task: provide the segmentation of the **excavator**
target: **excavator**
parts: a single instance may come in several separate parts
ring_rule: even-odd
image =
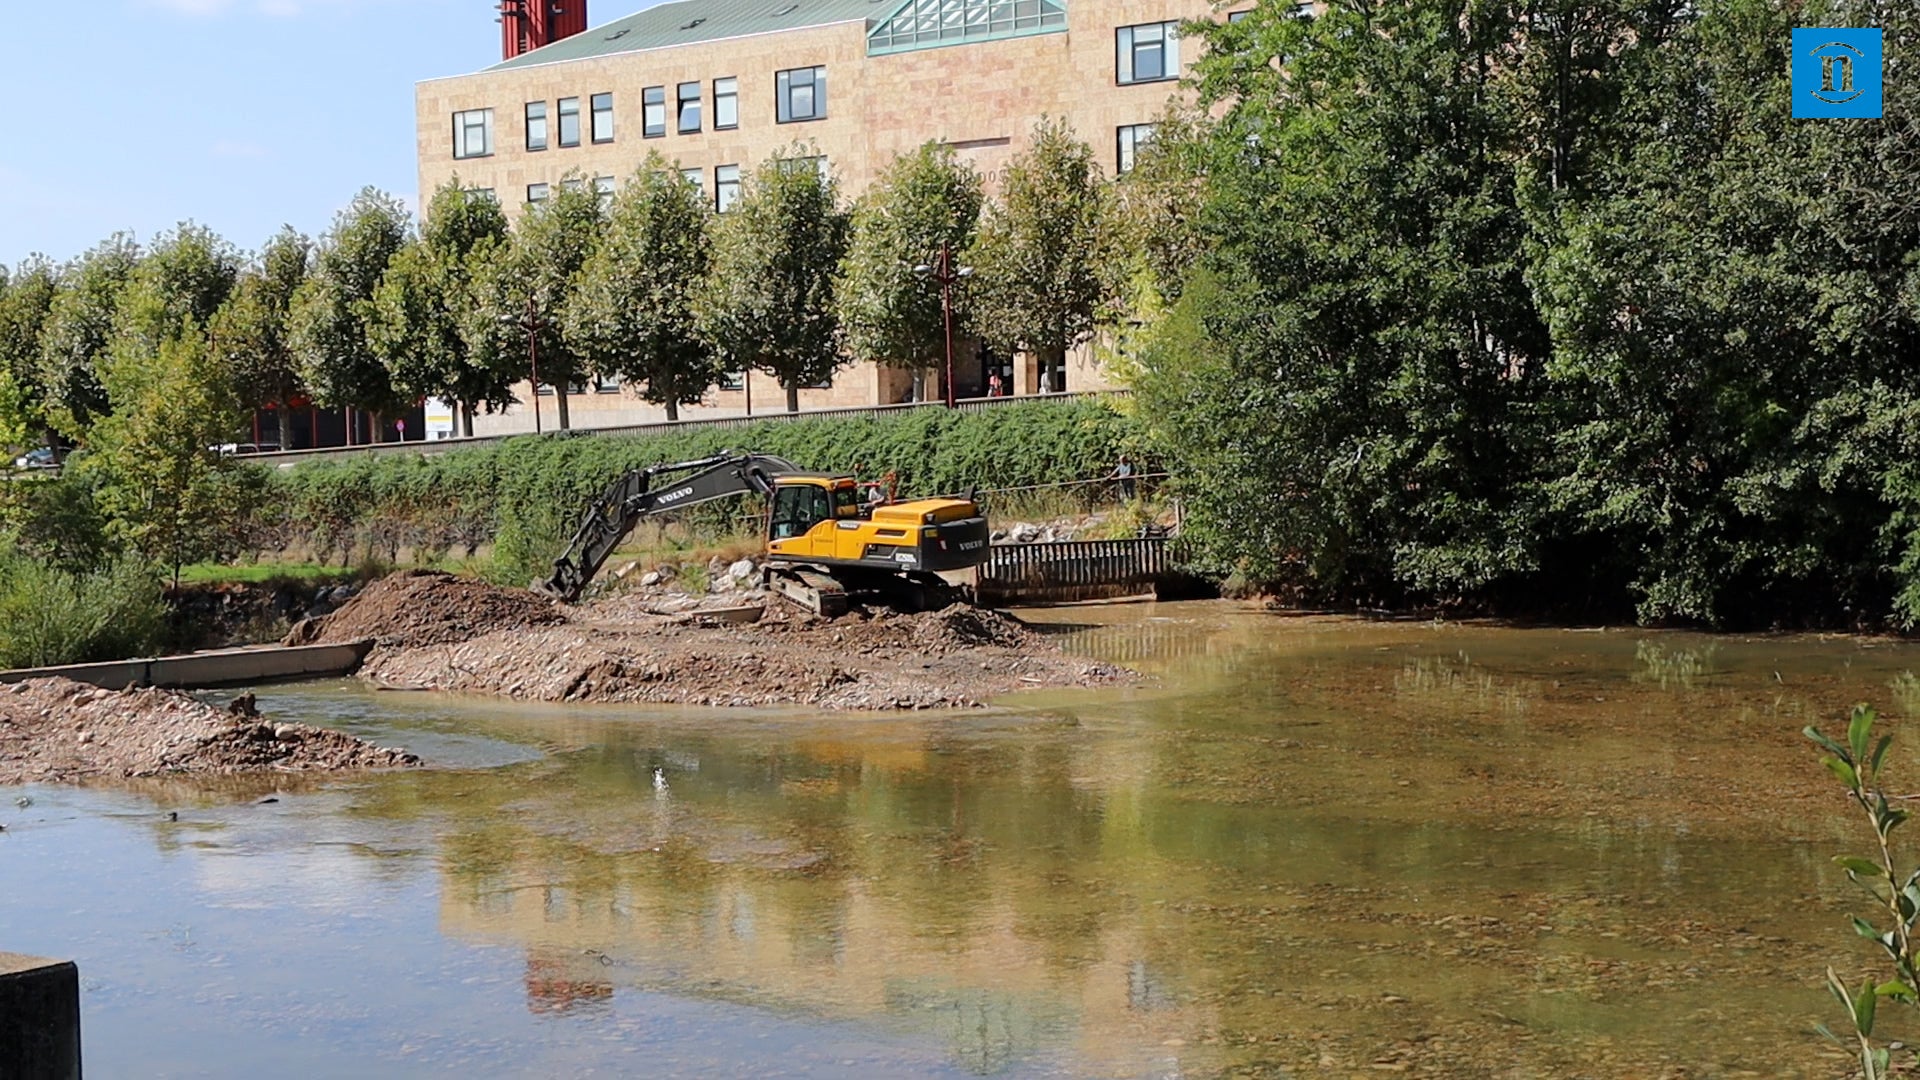
[[[576,601],[619,544],[645,518],[724,498],[753,495],[768,496],[762,584],[814,613],[829,617],[845,613],[854,599],[874,598],[909,611],[928,610],[950,603],[954,593],[939,573],[978,566],[988,555],[989,524],[973,496],[863,503],[855,477],[812,472],[773,455],[733,452],[716,456],[631,470],[612,482],[590,505],[564,554],[555,560],[551,577],[533,584],[534,590],[567,602]]]

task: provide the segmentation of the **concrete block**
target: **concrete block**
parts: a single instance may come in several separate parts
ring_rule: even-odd
[[[0,1075],[15,1080],[81,1080],[81,1060],[79,994],[77,969],[74,963],[0,952]]]

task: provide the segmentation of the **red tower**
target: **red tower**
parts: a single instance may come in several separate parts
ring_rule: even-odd
[[[499,0],[498,9],[502,32],[502,57],[506,60],[587,30],[587,0]]]

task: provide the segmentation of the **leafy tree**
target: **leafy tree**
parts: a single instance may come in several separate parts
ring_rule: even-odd
[[[10,443],[15,445],[45,430],[45,398],[42,380],[41,340],[58,287],[58,271],[45,257],[36,255],[24,260],[10,275],[0,266],[4,287],[0,287],[0,398],[0,422],[9,428]]]
[[[293,298],[309,274],[312,241],[288,226],[271,238],[258,256],[255,266],[241,274],[227,302],[209,323],[210,344],[216,362],[233,379],[241,402],[249,409],[272,406],[278,419],[279,446],[292,448],[292,400],[304,393],[298,363],[290,343],[289,320]]]
[[[914,370],[916,397],[920,397],[921,373],[945,353],[946,325],[939,289],[912,271],[916,265],[929,264],[944,247],[957,259],[972,243],[982,204],[981,178],[970,165],[957,161],[951,147],[930,140],[913,152],[895,158],[854,206],[851,235],[836,287],[838,316],[848,350],[857,357]],[[956,292],[954,318],[964,322],[966,291]]]
[[[597,194],[575,176],[560,185],[546,202],[532,208],[521,218],[510,243],[474,266],[473,288],[476,300],[464,326],[477,365],[496,371],[519,371],[527,362],[527,319],[531,316],[541,383],[555,387],[560,428],[570,427],[566,387],[584,378],[591,365],[564,331],[565,314],[574,297],[579,272],[598,245],[604,222]]]
[[[227,299],[239,274],[241,257],[233,246],[205,227],[185,221],[171,231],[156,237],[139,263],[117,313],[116,334],[138,336],[145,347],[153,348],[165,337],[201,331]]]
[[[811,158],[778,151],[760,165],[749,179],[741,199],[715,223],[713,267],[699,301],[704,335],[731,364],[766,370],[786,391],[787,411],[797,413],[799,388],[828,380],[841,363],[834,293],[836,270],[847,249],[848,217],[838,206],[836,181],[815,169]]]
[[[371,345],[387,366],[395,390],[407,397],[437,397],[459,405],[470,429],[474,404],[503,405],[510,399],[511,370],[478,364],[461,326],[473,304],[471,280],[474,267],[483,263],[507,240],[507,222],[495,198],[463,189],[455,178],[436,191],[418,237],[396,253],[376,293],[369,328]]]
[[[1445,596],[1516,579],[1535,568],[1528,466],[1537,455],[1526,419],[1548,344],[1517,260],[1526,233],[1501,152],[1507,143],[1487,80],[1510,36],[1492,8],[1471,8],[1467,19],[1451,0],[1405,0],[1389,4],[1333,8],[1309,21],[1264,7],[1243,22],[1209,32],[1209,51],[1197,67],[1202,108],[1223,106],[1221,119],[1205,131],[1207,204],[1200,216],[1204,254],[1165,330],[1143,355],[1142,406],[1183,474],[1208,476],[1192,497],[1207,507],[1195,529],[1220,563],[1258,579],[1286,578],[1347,595],[1391,597],[1409,586]]]
[[[317,247],[311,276],[296,289],[289,316],[289,343],[300,365],[301,377],[323,405],[364,409],[376,417],[375,441],[382,439],[378,418],[403,404],[369,339],[368,330],[376,290],[395,254],[405,245],[409,230],[407,211],[397,199],[367,187],[338,216]]]
[[[81,469],[97,480],[97,497],[117,539],[172,569],[176,586],[182,564],[219,553],[215,541],[226,529],[226,521],[245,515],[248,508],[237,501],[225,458],[208,448],[228,438],[243,414],[227,374],[214,360],[202,334],[189,332],[168,337],[151,350],[133,336],[119,342],[112,360],[101,369],[112,411],[95,422]],[[130,301],[132,319],[160,321],[166,317],[167,301],[144,288]]]
[[[710,266],[707,225],[710,215],[702,194],[655,151],[623,187],[613,203],[602,242],[581,269],[576,292],[564,315],[564,332],[596,373],[617,375],[639,388],[643,399],[666,407],[668,420],[677,420],[679,405],[698,402],[721,373],[712,349],[699,332],[693,299]]]
[[[61,269],[59,285],[41,332],[41,384],[46,395],[47,415],[53,426],[72,438],[84,435],[93,418],[108,407],[96,367],[113,340],[121,292],[132,278],[140,258],[140,247],[129,233],[116,233]]]
[[[1026,350],[1036,355],[1045,387],[1063,386],[1065,353],[1091,336],[1101,291],[1097,265],[1100,186],[1091,148],[1077,139],[1068,123],[1044,118],[1034,128],[1031,147],[1008,164],[999,198],[989,202],[968,260],[977,271],[973,288],[973,323],[994,346],[1005,351]]]

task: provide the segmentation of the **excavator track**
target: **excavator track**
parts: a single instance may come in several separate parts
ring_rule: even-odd
[[[815,614],[830,618],[845,614],[849,609],[850,599],[843,584],[826,573],[802,567],[769,567],[765,572],[764,579],[769,588]]]

